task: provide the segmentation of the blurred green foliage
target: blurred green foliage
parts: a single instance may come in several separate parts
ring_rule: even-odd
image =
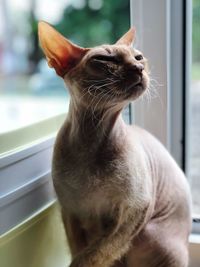
[[[67,5],[59,22],[55,26],[59,32],[77,44],[84,47],[90,47],[104,43],[115,43],[130,27],[130,0],[85,0],[83,6],[78,8],[73,4]],[[195,78],[197,75],[198,71],[200,64],[195,63],[200,63],[200,0],[193,0],[193,20],[192,43],[193,62],[195,65]],[[34,50],[30,58],[37,63],[42,56],[42,52],[38,50],[37,27],[37,21],[32,15],[31,20],[32,37],[34,44]],[[102,7],[98,8],[95,8],[95,3],[99,4],[100,1]],[[79,0],[74,0],[73,3],[80,2]],[[91,8],[91,3],[93,4]]]
[[[192,54],[193,63],[200,62],[200,0],[193,0],[193,21],[192,28],[193,26],[192,35]],[[199,75],[200,77],[200,74]]]
[[[200,79],[200,63],[193,63],[192,66],[192,71],[191,69],[192,78],[191,76],[192,81],[199,81]]]
[[[75,43],[81,46],[86,47],[91,47],[105,43],[114,43],[129,29],[130,25],[130,0],[84,0],[80,1],[78,0],[74,0],[72,5],[66,5],[66,7],[63,11],[63,15],[58,23],[53,25],[56,29],[66,37]],[[31,33],[31,41],[34,45],[29,57],[33,64],[33,72],[37,65],[38,61],[43,57],[43,53],[38,47],[39,43],[38,39],[37,24],[38,22],[35,16],[32,13],[30,17]],[[82,7],[76,7],[75,4],[80,2],[84,3]]]
[[[64,35],[76,43],[82,46],[89,47],[102,44],[103,43],[113,43],[123,34],[129,29],[130,23],[130,13],[129,0],[120,0],[110,1],[102,0],[100,1],[102,5],[99,9],[95,10],[95,2],[99,3],[99,0],[85,0],[85,5],[80,9],[75,8],[73,5],[67,6],[63,13],[63,16],[60,21],[55,27]],[[91,2],[93,2],[93,9],[91,6]]]

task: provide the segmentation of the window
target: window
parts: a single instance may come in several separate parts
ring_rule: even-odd
[[[200,154],[200,144],[199,140],[200,134],[200,0],[193,0],[192,3],[192,58],[191,81],[189,91],[189,99],[188,103],[189,115],[188,136],[189,140],[188,139],[189,144],[188,171],[192,191],[193,203],[193,210],[196,215],[200,215]]]
[[[69,100],[68,92],[65,88],[63,80],[56,76],[53,69],[49,69],[43,54],[38,45],[37,28],[37,24],[38,20],[45,20],[54,25],[57,29],[71,40],[82,46],[94,46],[102,43],[102,41],[110,43],[115,42],[129,27],[129,1],[117,1],[115,4],[100,0],[85,0],[70,1],[64,0],[56,2],[52,0],[39,1],[39,0],[32,1],[14,0],[9,0],[0,2],[0,60],[0,105],[1,119],[0,136],[3,140],[7,139],[7,144],[2,142],[1,153],[11,150],[16,146],[21,146],[30,140],[30,130],[28,135],[22,134],[23,140],[17,139],[16,130],[19,135],[19,129],[34,125],[34,129],[32,132],[37,134],[32,136],[32,141],[44,133],[39,129],[43,121],[60,114],[66,113]],[[49,132],[53,130],[49,120],[49,125],[46,124],[46,129],[49,128]],[[63,117],[58,116],[57,121],[62,121]],[[6,138],[6,133],[9,133],[10,139]],[[55,131],[59,125],[55,125],[54,130]],[[12,147],[10,142],[12,138]],[[48,5],[48,12],[46,8]],[[29,136],[28,140],[25,139]]]
[[[3,121],[1,129],[1,133],[16,129],[62,112],[66,111],[66,98],[67,94],[61,79],[54,78],[53,70],[49,69],[39,49],[37,35],[37,21],[35,7],[39,5],[39,0],[34,7],[33,1],[23,1],[9,0],[7,1],[1,1],[0,9],[1,13],[0,46],[1,46],[0,57],[1,62],[0,72],[1,76],[0,80],[1,84],[1,112]],[[62,96],[65,96],[65,106],[64,101]],[[57,15],[58,11],[54,14]]]

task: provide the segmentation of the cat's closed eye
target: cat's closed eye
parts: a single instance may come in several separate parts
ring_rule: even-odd
[[[110,62],[116,64],[120,63],[120,59],[116,56],[110,55],[96,55],[91,58],[91,59],[95,61],[102,62]]]
[[[139,54],[135,56],[135,58],[138,62],[139,61],[143,59],[143,56],[140,54]]]

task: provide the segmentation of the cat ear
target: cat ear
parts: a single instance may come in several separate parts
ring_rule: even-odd
[[[125,45],[130,46],[133,44],[135,39],[136,31],[135,27],[133,27],[129,29],[129,31],[124,34],[116,43],[117,44],[121,44]]]
[[[68,40],[58,32],[51,26],[47,23],[42,21],[38,23],[38,31],[40,43],[48,62],[49,66],[54,68],[57,74],[62,77],[72,68],[77,64],[86,53],[89,50],[78,46],[74,44]]]

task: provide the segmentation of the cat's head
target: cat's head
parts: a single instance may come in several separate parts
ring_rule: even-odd
[[[64,37],[48,24],[44,22],[39,22],[39,37],[41,45],[46,56],[49,66],[54,68],[57,74],[64,79],[68,87],[73,98],[80,100],[87,105],[95,102],[98,105],[109,105],[126,102],[137,98],[148,88],[149,84],[147,61],[140,51],[137,50],[132,47],[135,37],[135,28],[131,29],[124,35],[113,45],[103,45],[92,48],[82,48],[72,43]]]

